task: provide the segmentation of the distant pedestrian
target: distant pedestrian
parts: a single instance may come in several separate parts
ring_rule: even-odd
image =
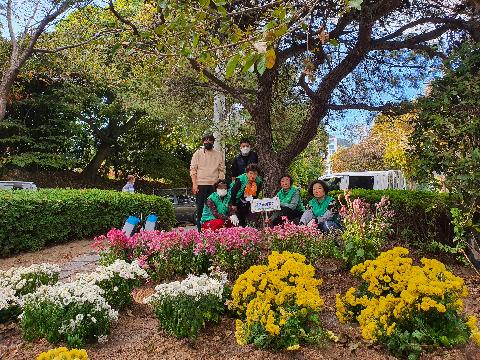
[[[251,145],[250,141],[246,139],[242,139],[240,142],[240,154],[234,158],[231,170],[232,172],[232,179],[233,181],[239,176],[245,173],[245,170],[248,165],[253,163],[258,164],[258,157],[257,153],[251,150]]]
[[[192,181],[192,192],[196,197],[197,223],[197,227],[200,232],[201,228],[201,220],[203,209],[209,195],[211,195],[215,190],[213,185],[220,179],[225,179],[225,167],[223,154],[219,151],[213,149],[213,146],[215,139],[212,134],[207,134],[202,137],[203,146],[194,153],[191,160],[190,169],[190,174]]]
[[[123,192],[135,193],[134,185],[135,181],[136,180],[134,175],[128,175],[127,178],[127,183],[123,186],[122,191]]]

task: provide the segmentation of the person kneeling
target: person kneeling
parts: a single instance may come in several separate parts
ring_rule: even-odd
[[[273,227],[282,223],[282,218],[286,218],[291,221],[297,224],[305,209],[301,200],[299,189],[293,185],[293,179],[288,175],[284,175],[280,181],[280,186],[281,188],[276,195],[280,201],[281,210],[273,212],[273,214],[265,222]]]
[[[259,215],[251,212],[251,202],[258,197],[259,193],[260,193],[263,181],[259,175],[259,165],[251,163],[246,168],[246,172],[238,177],[236,179],[231,188],[231,197],[230,202],[232,213],[238,216],[239,224],[240,226],[244,227],[248,224],[254,224],[258,225]],[[239,225],[234,223],[235,226]]]
[[[226,227],[233,227],[232,221],[230,221],[229,210],[230,195],[228,190],[228,184],[226,180],[218,180],[214,185],[215,191],[207,197],[206,205],[203,209],[202,216],[200,221],[202,230],[210,229],[211,230],[215,230]]]
[[[315,180],[309,187],[309,195],[313,197],[309,202],[310,209],[304,212],[300,221],[301,224],[317,227],[326,233],[339,228],[338,217],[338,212],[336,208],[336,201],[331,197],[327,195],[329,190],[327,184],[321,180]]]

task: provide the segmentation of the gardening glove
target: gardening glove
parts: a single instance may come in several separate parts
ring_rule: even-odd
[[[230,221],[234,226],[238,226],[239,224],[239,220],[237,216],[237,215],[234,214],[229,217]]]

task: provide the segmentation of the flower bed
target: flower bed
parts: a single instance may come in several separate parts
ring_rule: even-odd
[[[406,356],[417,358],[423,349],[430,349],[440,346],[453,346],[466,343],[470,336],[478,344],[480,335],[473,318],[466,319],[461,313],[463,305],[462,298],[467,297],[467,290],[462,279],[449,272],[442,263],[436,260],[423,258],[420,266],[412,265],[412,259],[404,257],[409,253],[407,249],[398,247],[383,253],[375,260],[369,260],[352,268],[351,273],[362,280],[362,284],[357,288],[350,288],[344,296],[337,295],[337,316],[341,322],[354,321],[359,322],[364,339],[384,343],[395,356]]]
[[[294,223],[286,221],[285,223],[271,228],[264,229],[264,235],[267,239],[270,251],[277,251],[279,252],[286,251],[299,253],[305,255],[307,260],[313,264],[321,257],[328,257],[339,258],[339,253],[335,241],[335,237],[339,236],[336,232],[326,235],[316,228],[303,225],[295,225]]]
[[[101,342],[106,340],[112,322],[117,320],[117,312],[111,308],[103,296],[103,291],[99,286],[79,281],[67,283],[59,283],[52,286],[40,286],[35,293],[29,294],[24,297],[23,312],[21,316],[21,326],[24,338],[29,341],[44,337],[51,343],[56,343],[63,340],[71,347],[83,348],[85,344],[97,340]]]
[[[132,303],[132,290],[141,285],[141,281],[148,278],[148,273],[139,266],[137,261],[129,263],[123,260],[117,259],[112,265],[97,267],[95,271],[90,273],[82,273],[76,277],[82,282],[99,286],[103,291],[103,296],[111,307],[117,310],[121,309]]]
[[[346,192],[344,196],[345,202],[340,209],[339,213],[343,221],[344,229],[342,233],[343,245],[342,258],[347,268],[349,268],[366,260],[375,258],[378,254],[382,246],[392,232],[391,220],[395,213],[389,209],[390,202],[386,196],[382,197],[380,201],[373,205],[359,198],[352,200],[350,197],[350,192]]]
[[[24,296],[35,291],[39,286],[44,285],[55,284],[58,280],[61,268],[57,265],[44,263],[46,264],[34,264],[28,267],[20,267],[12,268],[6,271],[0,271],[0,323],[13,319],[21,313],[21,307]]]
[[[65,347],[61,347],[52,349],[47,352],[43,352],[38,356],[37,360],[89,360],[88,354],[87,354],[86,350],[82,349],[73,349],[69,350]]]
[[[159,285],[155,288],[156,292],[144,301],[152,305],[155,315],[159,319],[160,327],[179,338],[195,338],[208,321],[218,322],[224,310],[224,302],[223,298],[226,281],[226,275],[222,278],[216,278],[205,275],[198,276],[190,275],[181,282],[177,281]]]
[[[269,348],[277,348],[298,349],[302,341],[311,342],[317,341],[323,336],[319,325],[318,314],[323,304],[318,288],[322,281],[314,278],[315,270],[313,266],[305,264],[305,255],[287,252],[273,252],[268,258],[268,265],[261,265],[253,266],[238,278],[232,290],[232,300],[228,307],[237,313],[240,318],[236,323],[236,337],[239,344],[243,345],[252,343],[260,347]]]

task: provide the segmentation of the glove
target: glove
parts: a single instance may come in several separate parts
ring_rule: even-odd
[[[239,220],[237,216],[237,215],[234,214],[229,217],[230,221],[234,226],[238,226],[239,224]]]

